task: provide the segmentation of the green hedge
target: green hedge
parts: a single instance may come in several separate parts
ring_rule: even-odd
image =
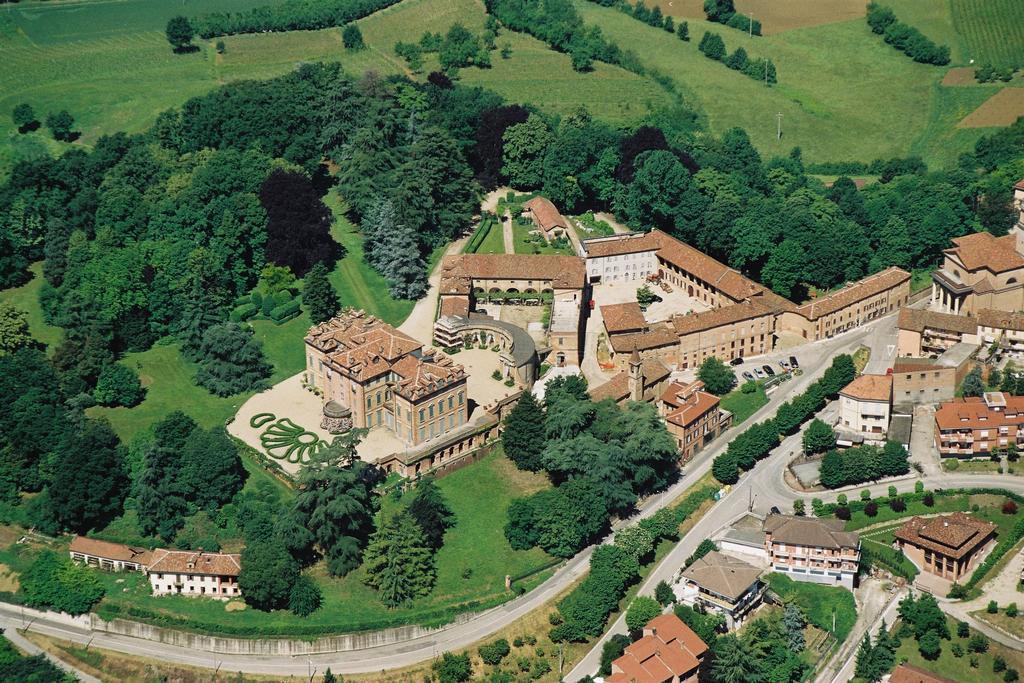
[[[689,494],[683,501],[673,508],[676,518],[677,523],[681,524],[688,518],[707,500],[712,500],[718,491],[718,487],[712,485],[708,485]]]
[[[279,305],[272,309],[269,316],[274,323],[281,324],[297,316],[301,313],[300,303],[298,299],[292,299],[286,303]]]
[[[485,216],[472,235],[465,248],[463,253],[476,253],[485,238],[490,230],[494,220],[489,216]]]
[[[260,311],[260,307],[252,303],[244,303],[233,309],[230,315],[231,322],[244,322],[257,315]]]

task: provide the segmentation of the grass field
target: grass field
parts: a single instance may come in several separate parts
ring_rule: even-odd
[[[768,586],[786,602],[793,601],[803,610],[809,622],[822,629],[831,632],[834,613],[835,617],[835,637],[842,642],[849,634],[856,620],[856,606],[853,595],[850,591],[842,588],[794,581],[787,576],[773,572],[765,576]]]
[[[767,403],[768,399],[761,382],[757,382],[757,391],[745,395],[738,387],[731,392],[721,397],[720,407],[733,413],[733,426],[740,424],[747,419],[760,408]]]
[[[475,253],[486,254],[501,254],[505,253],[504,244],[504,234],[502,222],[498,221],[492,221],[484,238]]]
[[[1024,67],[1024,25],[1020,20],[1020,0],[950,0],[952,22],[958,33],[962,36],[966,49],[963,60],[973,58],[977,62]]]
[[[89,145],[101,135],[118,131],[139,132],[152,124],[158,113],[232,80],[275,77],[306,61],[339,61],[353,74],[371,70],[386,75],[405,72],[405,64],[392,53],[396,40],[415,40],[426,31],[446,31],[456,20],[475,30],[484,24],[483,5],[476,0],[409,0],[359,21],[368,49],[354,53],[344,50],[339,29],[228,36],[224,55],[217,55],[209,42],[198,41],[202,49],[194,54],[173,55],[162,32],[169,13],[198,14],[210,8],[229,9],[265,4],[264,0],[190,0],[184,5],[156,0],[101,0],[85,3],[50,4],[26,3],[0,11],[0,57],[6,66],[0,73],[0,180],[17,158],[60,151],[68,145],[50,140],[46,130],[19,136],[8,114],[20,101],[32,104],[41,119],[48,112],[67,108],[83,136],[77,144]],[[563,113],[586,103],[593,114],[618,124],[639,120],[653,107],[669,103],[668,94],[651,80],[603,64],[587,75],[572,71],[568,58],[527,36],[503,32],[498,43],[511,42],[514,54],[507,61],[494,54],[494,69],[464,69],[463,82],[492,88],[513,101],[534,101],[552,113]]]
[[[32,279],[21,287],[0,290],[0,301],[6,301],[28,313],[28,322],[32,336],[41,341],[49,347],[55,347],[60,341],[62,337],[62,332],[60,328],[49,325],[44,321],[38,298],[39,291],[44,281],[42,274],[42,262],[36,262],[30,269],[33,275]]]
[[[501,453],[494,453],[437,481],[457,520],[456,526],[448,531],[445,544],[436,556],[438,579],[433,594],[406,607],[390,610],[380,603],[374,590],[363,584],[364,571],[360,568],[341,578],[328,577],[320,564],[310,570],[321,585],[324,595],[323,607],[305,620],[285,611],[263,613],[249,609],[238,612],[227,612],[221,602],[172,596],[157,598],[150,596],[143,577],[132,577],[123,585],[113,583],[123,575],[103,575],[110,591],[106,600],[124,607],[135,606],[158,613],[185,618],[193,628],[202,629],[204,624],[241,628],[257,626],[267,632],[299,634],[321,629],[325,632],[341,632],[374,628],[389,624],[444,621],[461,609],[472,609],[477,603],[494,604],[513,597],[504,587],[505,574],[518,575],[547,565],[552,559],[539,549],[513,551],[501,531],[511,499],[549,486],[545,476],[517,470]],[[544,578],[543,572],[527,585]]]
[[[897,661],[905,661],[909,664],[931,672],[953,681],[995,683],[1004,681],[1003,673],[993,673],[992,666],[995,656],[1000,655],[1005,659],[1009,668],[1024,669],[1024,653],[1005,647],[989,638],[989,651],[980,654],[964,655],[958,658],[952,654],[952,643],[958,643],[966,651],[967,640],[956,636],[957,621],[947,615],[947,622],[952,638],[941,642],[941,652],[938,658],[931,660],[925,659],[919,651],[917,641],[913,638],[904,638],[896,653]],[[977,658],[979,666],[975,668],[970,667],[970,660],[973,656]],[[971,628],[970,636],[978,632]]]
[[[945,72],[933,66],[917,64],[875,37],[862,19],[791,30],[779,35],[749,38],[743,33],[697,19],[690,20],[691,42],[685,43],[673,36],[585,0],[575,2],[585,21],[595,24],[620,45],[644,45],[640,60],[673,77],[687,100],[707,115],[712,132],[719,133],[735,125],[745,128],[762,155],[786,154],[793,146],[800,146],[807,161],[847,159],[865,161],[898,155],[921,154],[929,164],[949,165],[982,131],[956,131],[956,123],[995,92],[996,88],[957,88],[951,98],[939,84]],[[730,52],[741,46],[753,56],[771,57],[778,70],[779,85],[771,88],[705,58],[696,48],[700,38],[707,29],[721,34]],[[776,140],[777,113],[782,113],[782,140]]]

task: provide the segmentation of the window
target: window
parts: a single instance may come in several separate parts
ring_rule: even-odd
[[[420,409],[419,412],[419,419],[421,422],[425,420],[425,413],[424,409]]]
[[[454,400],[453,396],[449,395],[448,400],[448,410],[452,410],[454,406]]]
[[[459,391],[461,392],[458,395],[458,402],[460,406],[462,406],[464,402],[464,397],[463,392]]]
[[[372,397],[367,396],[366,402],[367,408],[371,408],[372,406]]]
[[[435,406],[432,405],[428,406],[428,413],[430,418],[434,418],[434,407]]]

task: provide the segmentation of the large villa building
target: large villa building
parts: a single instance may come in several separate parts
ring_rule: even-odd
[[[466,373],[462,367],[437,350],[424,348],[422,344],[384,322],[361,311],[347,310],[331,320],[313,327],[305,338],[307,363],[306,382],[325,402],[325,414],[347,415],[349,426],[361,428],[386,427],[408,446],[415,446],[459,427],[467,421]]]
[[[996,237],[986,232],[977,232],[953,239],[954,246],[945,250],[942,267],[933,273],[931,306],[934,310],[959,315],[975,315],[983,309],[994,309],[1002,311],[1017,311],[1024,308],[1024,231],[1017,227],[1008,235]]]
[[[894,543],[920,570],[949,581],[957,581],[970,574],[994,544],[996,525],[962,512],[955,512],[949,515],[927,518],[913,517],[896,530]]]
[[[935,414],[935,444],[941,456],[968,459],[976,457],[988,457],[994,449],[1005,450],[1010,444],[1019,449],[1024,449],[1024,396],[1015,396],[1001,392],[987,392],[981,397],[971,397],[956,399],[941,404]]]

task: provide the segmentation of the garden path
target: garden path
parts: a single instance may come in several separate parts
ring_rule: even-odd
[[[500,217],[503,233],[504,250],[506,254],[515,254],[514,237],[512,226],[512,221],[510,212],[506,211],[505,216]]]

